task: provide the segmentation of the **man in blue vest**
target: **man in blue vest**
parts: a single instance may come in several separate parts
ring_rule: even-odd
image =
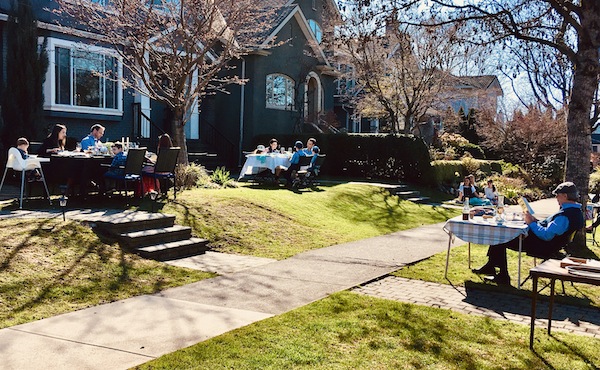
[[[90,147],[95,147],[100,141],[104,134],[105,129],[102,125],[98,124],[94,124],[90,130],[90,134],[81,140],[81,146],[83,151],[87,150]]]
[[[528,236],[523,240],[522,250],[535,257],[546,259],[551,257],[570,241],[572,234],[584,226],[584,219],[581,206],[578,202],[579,196],[576,186],[573,182],[563,182],[557,186],[553,192],[560,207],[558,212],[541,221],[528,213],[524,214],[525,221],[528,225]],[[491,245],[488,251],[489,261],[479,269],[474,269],[473,273],[491,275],[485,277],[486,280],[501,284],[510,284],[510,279],[507,268],[506,249],[518,250],[518,237],[508,242],[497,245]],[[498,274],[495,269],[499,268]]]

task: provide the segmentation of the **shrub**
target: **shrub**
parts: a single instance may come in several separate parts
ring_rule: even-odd
[[[188,164],[190,165],[184,166],[177,166],[175,171],[176,181],[176,186],[183,189],[189,189],[196,186],[204,181],[210,178],[204,167],[193,163]]]
[[[231,176],[230,172],[225,169],[225,167],[217,167],[214,171],[210,178],[212,183],[224,188],[227,187],[237,187],[237,183]]]
[[[527,188],[525,181],[521,178],[513,178],[499,175],[495,175],[490,177],[493,181],[499,193],[505,196],[505,203],[510,204],[516,204],[517,199],[524,196],[531,201],[541,199],[543,193],[538,189]]]
[[[589,188],[589,192],[595,194],[600,193],[600,172],[598,168],[596,168],[590,175]]]

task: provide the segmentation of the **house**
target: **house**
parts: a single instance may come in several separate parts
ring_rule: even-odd
[[[449,91],[445,94],[447,103],[457,113],[461,107],[466,114],[471,109],[487,109],[493,112],[497,112],[498,103],[498,99],[503,96],[503,90],[496,75],[481,75],[479,76],[454,76]]]
[[[319,119],[325,113],[333,110],[336,72],[326,57],[326,52],[322,46],[324,19],[331,14],[339,16],[334,0],[271,0],[282,6],[274,24],[268,30],[262,30],[263,49],[260,45],[241,60],[232,61],[235,73],[248,80],[247,84],[230,86],[228,93],[208,96],[199,109],[194,109],[185,128],[189,151],[217,151],[223,164],[234,166],[239,164],[241,150],[250,148],[254,136],[262,134],[278,135],[308,128],[319,130]],[[110,49],[91,43],[99,37],[88,32],[66,33],[59,24],[65,23],[50,11],[58,6],[52,0],[30,0],[37,20],[41,38],[46,38],[50,65],[44,86],[45,100],[42,126],[50,127],[59,122],[68,126],[68,137],[79,139],[86,135],[94,122],[106,126],[105,140],[114,140],[127,137],[151,146],[153,141],[161,132],[169,132],[169,109],[145,96],[125,88],[119,80],[111,81],[97,75],[95,71],[111,71],[121,77],[125,70]],[[0,0],[0,32],[4,32],[12,1]],[[2,72],[0,83],[6,80],[6,58],[5,37],[2,37]],[[266,48],[270,41],[284,42],[275,48]],[[41,140],[47,133],[41,132],[34,140]]]
[[[262,32],[262,43],[266,46],[270,41],[283,42],[282,45],[269,49],[258,48],[234,64],[242,77],[249,79],[247,84],[239,86],[231,86],[229,95],[219,94],[205,99],[202,109],[200,128],[206,138],[215,137],[214,146],[224,152],[236,153],[238,158],[243,150],[251,149],[252,138],[258,135],[273,135],[304,132],[313,130],[324,131],[319,127],[321,116],[334,110],[334,95],[336,91],[336,78],[339,74],[327,57],[327,52],[322,45],[324,17],[332,10],[335,16],[339,16],[335,2],[328,0],[279,0],[283,6],[273,27]],[[280,143],[291,147],[294,143]]]

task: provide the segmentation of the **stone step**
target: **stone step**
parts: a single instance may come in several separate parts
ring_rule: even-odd
[[[162,261],[170,260],[202,254],[207,250],[208,240],[193,237],[189,239],[169,242],[135,248],[133,251],[137,254],[144,258],[152,259]]]
[[[170,227],[128,232],[119,235],[120,241],[125,247],[132,249],[139,247],[188,239],[191,237],[191,228],[186,226],[175,225]]]
[[[120,235],[126,233],[137,231],[160,228],[165,228],[173,226],[175,222],[175,216],[159,213],[154,213],[136,212],[136,214],[107,216],[101,218],[95,221],[96,227],[105,232],[115,235]]]
[[[428,197],[424,197],[421,196],[417,197],[413,197],[407,198],[404,200],[410,201],[416,203],[426,203],[431,199]]]
[[[420,193],[419,191],[409,190],[404,190],[400,191],[396,191],[394,194],[404,199],[420,197]]]

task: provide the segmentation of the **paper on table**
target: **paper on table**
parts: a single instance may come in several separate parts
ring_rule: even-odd
[[[524,213],[525,212],[526,212],[532,215],[535,213],[526,198],[522,197],[518,199],[518,203],[521,207]]]

